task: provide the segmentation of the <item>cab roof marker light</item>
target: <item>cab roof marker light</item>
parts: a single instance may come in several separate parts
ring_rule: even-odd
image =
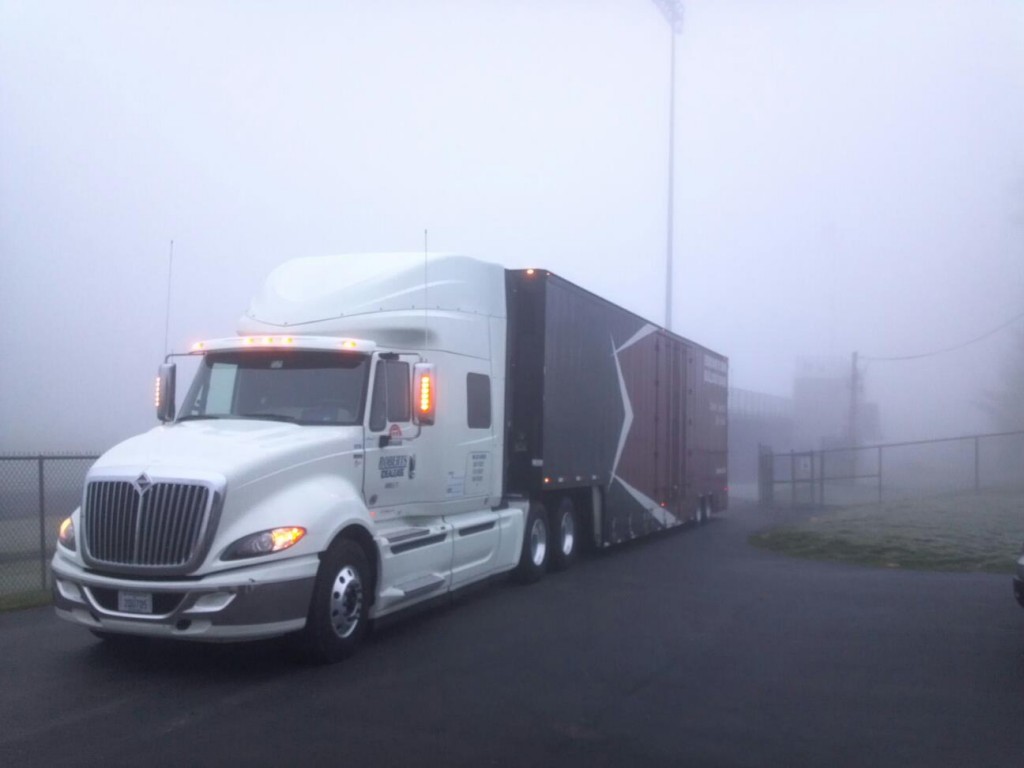
[[[193,344],[188,351],[193,354],[205,354],[211,352],[245,349],[254,350],[279,350],[287,348],[309,350],[336,351],[340,349],[369,353],[375,352],[376,344],[371,341],[347,338],[341,339],[335,336],[304,336],[268,335],[266,336],[242,336],[208,339]]]

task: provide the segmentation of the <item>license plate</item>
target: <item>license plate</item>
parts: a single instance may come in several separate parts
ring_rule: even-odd
[[[118,611],[126,613],[152,614],[153,610],[152,593],[146,592],[118,591]]]

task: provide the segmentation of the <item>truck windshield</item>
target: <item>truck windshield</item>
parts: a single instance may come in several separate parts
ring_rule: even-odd
[[[182,406],[178,421],[225,418],[236,419],[258,419],[317,425],[354,425],[361,424],[369,370],[368,357],[361,354],[324,351],[276,350],[255,350],[234,352],[212,352],[205,355]]]

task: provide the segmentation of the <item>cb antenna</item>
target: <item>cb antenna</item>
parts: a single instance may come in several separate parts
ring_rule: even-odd
[[[428,230],[424,228],[424,350],[426,350],[428,345],[428,253]]]
[[[169,352],[169,324],[171,305],[171,297],[172,277],[173,263],[174,243],[173,238],[170,242],[170,248],[168,264],[167,291],[166,300],[165,323],[165,336],[164,345],[165,359]]]

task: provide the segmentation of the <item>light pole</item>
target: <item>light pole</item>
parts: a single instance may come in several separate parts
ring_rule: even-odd
[[[670,42],[669,121],[668,186],[667,218],[666,267],[665,328],[671,331],[672,317],[673,253],[674,162],[674,126],[675,104],[675,52],[676,38],[682,31],[683,8],[681,0],[653,0],[668,21],[670,28]]]

